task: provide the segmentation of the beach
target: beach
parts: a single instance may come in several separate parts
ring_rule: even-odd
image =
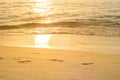
[[[0,0],[0,80],[120,80],[120,4],[119,6],[120,0],[79,0],[73,1],[75,0]]]
[[[97,54],[81,52],[80,51],[68,50],[51,49],[33,48],[14,47],[10,47],[0,46],[0,80],[84,80],[119,80],[120,78],[119,73],[120,75],[120,55],[114,54]]]
[[[35,47],[31,46],[32,47],[24,46],[15,46],[8,44],[10,45],[1,45],[0,48],[0,80],[119,80],[120,78],[120,54],[116,53],[107,53],[111,51],[109,51],[106,53],[100,52],[89,50],[90,51],[85,51],[85,49],[81,50],[68,48],[64,48],[64,45],[62,49],[59,45],[59,47],[55,48],[56,41],[53,40],[51,47],[53,43],[54,42],[54,45],[55,46],[50,48],[50,46],[45,48],[45,45],[44,47],[40,46]],[[74,35],[54,35],[54,37],[57,41],[57,36],[61,36],[62,40],[67,40],[68,36],[73,39]],[[83,38],[85,42],[85,36],[83,37],[79,37],[79,40]],[[102,42],[102,43],[106,44],[105,38]],[[91,40],[90,36],[86,42],[90,41]],[[117,48],[113,45],[112,49],[113,48]],[[107,46],[108,45],[110,46],[112,45],[110,45],[107,42]],[[92,44],[88,44],[89,47]],[[113,49],[114,52],[117,49]],[[109,40],[109,43],[110,43],[111,40]],[[18,40],[19,42],[19,38],[17,38]],[[108,50],[111,50],[112,52],[111,48]],[[115,44],[114,42],[112,43]],[[40,42],[39,45],[41,44]]]

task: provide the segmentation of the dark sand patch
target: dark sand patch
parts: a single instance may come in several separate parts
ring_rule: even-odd
[[[12,59],[16,60],[18,63],[28,63],[32,61],[29,59],[25,59],[25,57],[21,57],[20,59],[19,57],[17,58],[17,57]]]
[[[5,58],[1,57],[0,57],[1,60]]]
[[[20,60],[17,62],[22,63],[28,63],[32,61],[30,60]]]
[[[120,64],[120,62],[113,62],[116,64]]]
[[[91,62],[88,62],[84,63],[80,63],[83,65],[91,65],[95,64]]]
[[[63,60],[55,59],[48,59],[51,61],[62,62],[63,62]]]

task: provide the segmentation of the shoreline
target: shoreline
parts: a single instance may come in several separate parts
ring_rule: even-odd
[[[38,48],[45,48],[56,49],[60,49],[73,50],[86,52],[95,53],[112,54],[120,54],[120,38],[113,37],[109,37],[93,36],[76,35],[68,34],[40,34],[38,35],[19,35],[21,36],[17,35],[9,36],[10,35],[3,36],[5,35],[1,36],[0,37],[0,43],[1,41],[0,45],[7,46],[25,47]]]

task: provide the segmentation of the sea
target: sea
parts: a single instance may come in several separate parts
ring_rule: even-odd
[[[85,35],[99,36],[112,37],[120,37],[120,0],[0,0],[0,35],[8,35],[6,34],[13,35],[11,34],[16,35],[24,34],[28,35],[35,34],[66,34]]]

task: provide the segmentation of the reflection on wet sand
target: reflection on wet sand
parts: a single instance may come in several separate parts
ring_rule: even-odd
[[[36,35],[35,38],[35,47],[40,47],[49,48],[49,44],[50,38],[53,36],[51,35]]]

